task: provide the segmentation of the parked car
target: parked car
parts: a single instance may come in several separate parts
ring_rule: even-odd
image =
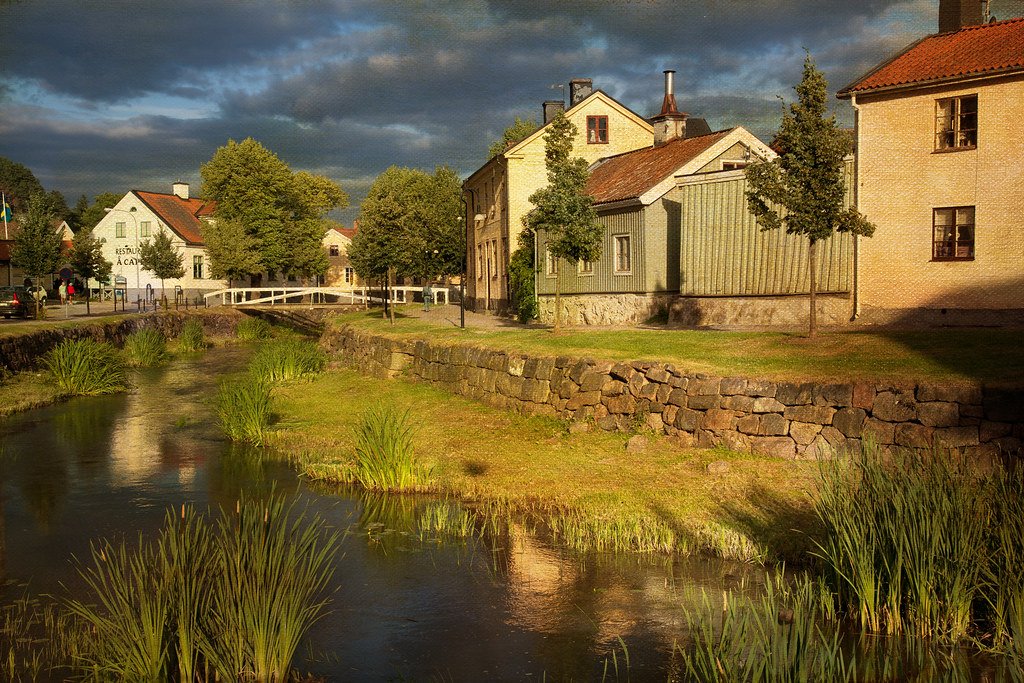
[[[28,305],[31,300],[31,296],[26,287],[5,287],[0,289],[0,313],[6,320],[13,316],[26,317],[29,313],[29,309]]]

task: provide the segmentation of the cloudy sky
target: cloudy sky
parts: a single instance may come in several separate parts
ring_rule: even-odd
[[[350,223],[372,179],[391,164],[429,169],[444,163],[467,175],[485,161],[486,149],[516,115],[540,117],[542,101],[561,97],[555,85],[583,76],[643,116],[655,114],[661,102],[664,69],[676,69],[676,96],[682,110],[706,118],[715,130],[741,124],[767,140],[780,118],[779,95],[791,101],[806,49],[826,74],[834,92],[918,37],[937,31],[937,0],[182,0],[0,0],[0,155],[28,166],[48,190],[60,190],[72,205],[80,195],[140,189],[166,192],[177,178],[200,186],[199,167],[230,139],[256,138],[296,170],[307,170],[334,178],[352,197],[353,207],[338,216]],[[1000,19],[1024,15],[1024,0],[991,0],[991,12]],[[835,102],[836,113],[845,125],[853,120],[847,103]]]

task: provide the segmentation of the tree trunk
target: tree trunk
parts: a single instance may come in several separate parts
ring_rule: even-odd
[[[561,257],[554,257],[555,285],[555,310],[553,328],[553,332],[558,333],[561,329],[561,308],[560,271],[560,267]]]
[[[85,287],[85,296],[87,312],[87,316],[91,314],[90,303],[91,295],[90,297],[89,279],[87,276],[84,283]],[[102,297],[102,285],[101,287],[101,299]]]
[[[393,296],[393,287],[392,283],[393,279],[393,269],[389,267],[387,273],[389,306],[390,316],[390,324],[394,326],[395,318],[394,309],[395,303]]]
[[[816,240],[811,240],[809,244],[810,289],[810,294],[809,298],[810,302],[809,329],[809,338],[814,338],[817,332],[816,313]]]

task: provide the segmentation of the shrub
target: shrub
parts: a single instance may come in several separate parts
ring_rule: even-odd
[[[204,349],[207,345],[202,324],[197,318],[190,318],[184,324],[180,333],[177,338],[180,350],[188,352]]]
[[[236,336],[239,340],[248,341],[257,341],[266,339],[270,337],[272,332],[271,325],[266,321],[260,318],[247,317],[237,323],[236,330]]]
[[[308,377],[321,373],[326,364],[326,355],[315,343],[295,338],[285,338],[262,345],[256,352],[249,365],[250,373],[258,379],[269,382],[278,382]]]
[[[125,340],[122,351],[127,365],[131,367],[153,367],[166,359],[166,341],[162,333],[154,329],[143,329],[130,334]]]
[[[400,413],[391,405],[379,405],[366,411],[356,430],[356,478],[361,485],[368,489],[394,492],[420,490],[425,487],[430,474],[416,461],[412,439],[412,429],[408,423],[408,411]]]
[[[125,363],[114,347],[107,343],[86,339],[63,341],[43,357],[43,363],[63,392],[70,395],[95,395],[120,392],[130,388]]]
[[[520,246],[512,253],[509,263],[509,281],[512,310],[516,312],[517,317],[520,322],[525,323],[538,317],[538,311],[535,290],[534,253],[532,232],[524,231],[520,236]]]
[[[220,385],[216,399],[216,409],[218,420],[225,434],[233,441],[246,442],[256,446],[262,446],[266,440],[272,409],[271,387],[268,383],[252,376],[248,376],[238,380],[227,380]]]

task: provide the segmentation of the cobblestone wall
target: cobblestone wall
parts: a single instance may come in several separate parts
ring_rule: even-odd
[[[593,423],[602,429],[627,431],[643,426],[678,437],[684,445],[711,447],[719,445],[786,458],[813,457],[819,452],[859,449],[866,438],[883,447],[955,448],[977,457],[1019,452],[1024,437],[1024,390],[1001,390],[974,385],[862,383],[811,384],[685,373],[670,364],[646,362],[616,362],[566,357],[533,357],[489,349],[387,339],[349,328],[326,333],[321,342],[338,362],[379,378],[405,374],[446,387],[453,392],[499,407]]]

